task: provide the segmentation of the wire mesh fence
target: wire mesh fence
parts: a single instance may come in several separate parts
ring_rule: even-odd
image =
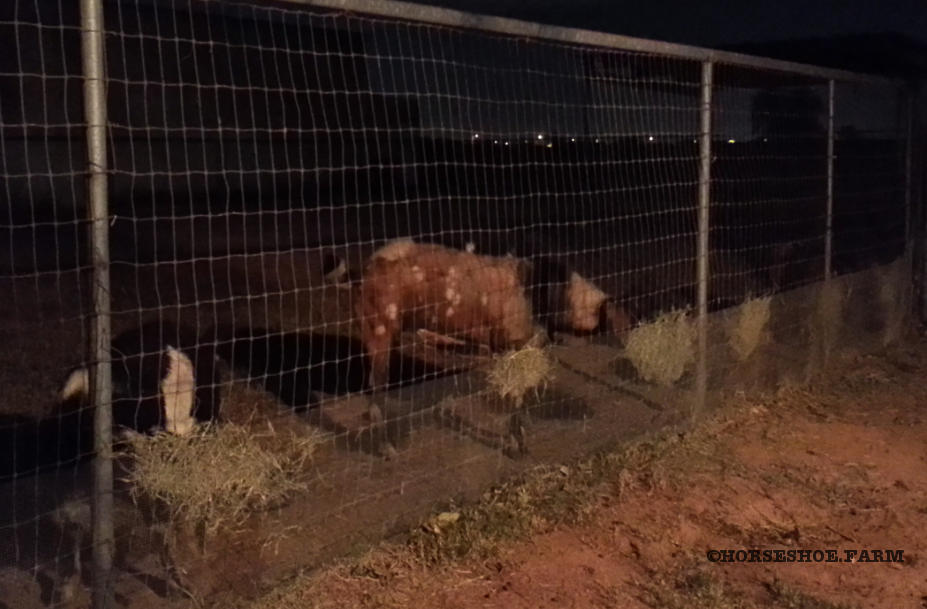
[[[913,103],[898,83],[681,47],[545,28],[527,37],[524,24],[485,19],[480,30],[450,11],[429,20],[407,5],[382,3],[346,12],[308,5],[158,1],[102,1],[108,195],[88,196],[86,177],[102,169],[87,155],[86,22],[74,3],[15,1],[0,8],[0,120],[4,214],[0,220],[3,348],[0,475],[7,500],[0,508],[0,590],[16,606],[86,604],[93,586],[95,606],[150,607],[251,594],[263,583],[408,528],[437,504],[464,501],[529,466],[566,460],[663,427],[688,425],[717,392],[762,389],[810,379],[830,352],[873,348],[901,336],[909,312],[915,187]],[[114,459],[98,455],[96,479],[113,467],[115,492],[91,485],[95,418],[100,409],[113,413]],[[108,243],[94,260],[88,231],[94,205],[104,205]],[[103,314],[114,335],[96,357],[102,273],[110,277]],[[115,531],[113,552],[92,542],[102,520]],[[112,372],[112,389],[94,390],[100,361]]]

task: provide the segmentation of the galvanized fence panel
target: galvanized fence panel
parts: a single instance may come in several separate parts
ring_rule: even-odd
[[[95,607],[164,604],[252,591],[255,582],[305,568],[414,524],[436,504],[463,502],[530,466],[566,461],[658,429],[698,425],[725,392],[763,390],[812,378],[833,353],[870,350],[899,338],[908,320],[912,242],[920,231],[915,113],[899,82],[849,72],[387,1],[317,0],[276,4],[83,0],[81,8],[16,1],[0,12],[0,109],[4,213],[0,281],[11,297],[3,307],[4,377],[2,484],[15,499],[0,520],[5,574],[50,605],[69,603],[92,582]],[[213,508],[259,478],[260,455],[286,463],[309,442],[314,457],[264,493],[281,499],[246,519],[187,521],[176,492],[206,491],[207,472],[250,476],[211,498]],[[507,312],[526,303],[533,314],[552,313],[555,341],[530,368],[508,378]],[[188,430],[190,412],[207,422],[213,404],[221,418],[176,449],[192,450],[235,438],[234,451],[199,454],[192,470],[145,461]],[[394,245],[379,284],[368,263],[376,250],[397,237],[437,243],[452,250],[424,251]],[[379,336],[395,331],[385,391],[367,391]],[[52,397],[66,382],[88,394],[76,411]],[[509,282],[539,285],[536,302],[514,296]],[[158,495],[151,485],[153,472],[176,477]],[[81,577],[92,555],[95,577]],[[512,260],[531,261],[527,276]],[[125,443],[125,427],[142,434]]]

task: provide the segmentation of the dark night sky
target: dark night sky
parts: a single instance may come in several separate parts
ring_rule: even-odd
[[[927,43],[927,2],[923,0],[870,0],[854,2],[850,0],[418,0],[419,2],[478,13],[491,14],[551,24],[597,30],[633,36],[711,47],[727,44],[865,33],[898,32]]]

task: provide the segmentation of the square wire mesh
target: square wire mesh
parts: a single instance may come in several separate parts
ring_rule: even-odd
[[[413,524],[438,501],[463,501],[532,465],[570,459],[685,419],[693,403],[693,345],[678,347],[684,368],[664,386],[649,380],[620,337],[599,327],[590,337],[561,326],[549,351],[555,376],[521,405],[529,421],[515,421],[515,405],[495,393],[487,374],[502,353],[438,348],[415,330],[434,329],[443,340],[473,337],[448,321],[459,297],[472,304],[496,296],[482,269],[439,304],[408,298],[394,316],[405,320],[391,345],[386,392],[368,392],[376,323],[365,332],[357,303],[372,293],[364,274],[373,252],[394,238],[408,238],[455,248],[455,264],[466,264],[468,247],[502,269],[509,259],[556,262],[552,276],[531,275],[525,281],[569,286],[573,273],[594,285],[634,322],[648,324],[667,312],[696,310],[701,76],[699,61],[287,5],[136,0],[105,3],[114,387],[116,422],[140,432],[167,425],[165,380],[181,351],[194,369],[197,403],[221,402],[222,425],[244,425],[260,438],[291,432],[318,438],[316,456],[300,481],[308,486],[273,513],[209,539],[210,552],[227,557],[273,545],[277,552],[248,567],[230,559],[210,562],[167,541],[175,532],[157,501],[136,507],[123,480],[117,495],[117,595],[132,602],[164,603],[185,588],[205,597],[228,585],[245,594],[243,573],[300,569]],[[0,444],[21,452],[3,454],[3,482],[14,500],[0,509],[0,558],[11,573],[43,582],[37,593],[51,606],[66,601],[87,561],[89,476],[86,419],[55,410],[58,390],[74,367],[87,365],[89,294],[79,15],[71,3],[18,0],[0,8],[0,152],[5,212],[0,221],[0,282],[10,297],[0,304],[4,337]],[[893,261],[904,251],[904,134],[893,87],[836,84],[832,173],[828,171],[828,81],[723,64],[715,66],[712,106],[708,309],[724,316],[751,299],[775,295],[793,304],[825,277],[829,193],[832,210],[832,272],[839,276]],[[786,315],[756,365],[804,358],[804,327]],[[711,334],[712,389],[734,388],[745,369],[728,360],[728,339]],[[515,423],[526,426],[529,457],[514,458],[503,449]],[[576,303],[565,290],[548,311],[564,324]],[[421,268],[411,262],[389,277],[409,290]],[[352,285],[326,280],[338,260],[345,262]],[[417,316],[440,305],[444,321]],[[382,430],[372,418],[371,402],[387,420]],[[132,471],[132,458],[119,456],[118,472]],[[452,269],[441,266],[434,276],[445,282]],[[384,437],[397,453],[385,460]],[[388,306],[373,312],[391,321]],[[36,476],[39,460],[51,469]]]

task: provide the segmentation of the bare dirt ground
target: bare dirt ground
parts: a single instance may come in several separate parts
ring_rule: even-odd
[[[583,462],[547,467],[485,493],[480,504],[439,513],[401,543],[387,544],[321,572],[299,576],[245,605],[251,609],[284,609],[310,607],[440,607],[444,609],[571,607],[747,609],[927,608],[927,448],[927,340],[921,338],[909,345],[844,361],[806,389],[786,388],[756,401],[732,396],[711,419],[700,423],[693,432],[665,434]],[[777,562],[710,562],[706,555],[709,550],[836,550],[839,562]],[[902,550],[903,562],[849,561],[845,550]]]

